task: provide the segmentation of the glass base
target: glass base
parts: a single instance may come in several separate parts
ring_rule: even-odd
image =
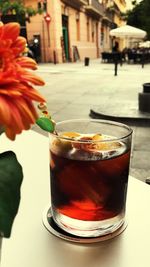
[[[49,232],[55,236],[64,240],[71,242],[87,244],[95,243],[104,241],[109,240],[119,235],[126,229],[127,225],[126,219],[125,221],[117,230],[111,233],[100,236],[94,237],[80,237],[69,233],[60,228],[54,221],[51,213],[51,209],[48,205],[44,210],[43,215],[43,222],[44,226],[47,230]]]
[[[81,237],[93,237],[102,236],[107,234],[112,233],[118,229],[124,222],[124,215],[120,214],[110,219],[105,220],[101,221],[85,221],[74,219],[59,213],[56,211],[51,209],[51,213],[54,220],[57,225],[62,229],[68,233]]]

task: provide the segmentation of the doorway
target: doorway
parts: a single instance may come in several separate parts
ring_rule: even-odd
[[[69,40],[68,25],[68,16],[62,15],[62,31],[64,46],[64,50],[66,61],[69,61],[70,60],[69,47]]]

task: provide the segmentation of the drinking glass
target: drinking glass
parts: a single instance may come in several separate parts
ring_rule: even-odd
[[[65,231],[79,237],[94,237],[101,236],[112,233],[122,226],[125,220],[126,200],[131,147],[132,130],[129,126],[116,122],[104,120],[86,119],[73,120],[63,121],[56,124],[56,134],[50,134],[50,170],[51,192],[51,211],[53,219],[58,226]]]

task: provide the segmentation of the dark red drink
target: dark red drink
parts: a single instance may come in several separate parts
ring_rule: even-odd
[[[123,211],[124,211],[125,202],[127,185],[129,164],[129,160],[130,156],[128,152],[113,158],[104,160],[85,161],[81,160],[74,160],[60,157],[51,152],[51,159],[52,163],[51,172],[51,182],[52,200],[52,204],[58,212],[75,219],[82,220],[94,221],[103,220],[114,217]]]

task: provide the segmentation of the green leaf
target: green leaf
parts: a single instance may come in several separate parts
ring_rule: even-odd
[[[53,122],[48,118],[44,117],[41,117],[36,120],[36,124],[42,129],[49,132],[54,132],[55,128],[55,126]]]
[[[0,231],[4,236],[5,237],[10,237],[13,222],[18,210],[19,205],[20,201],[20,189],[23,177],[22,168],[18,161],[17,160],[15,153],[11,151],[6,151],[8,152],[1,153],[0,156]]]

